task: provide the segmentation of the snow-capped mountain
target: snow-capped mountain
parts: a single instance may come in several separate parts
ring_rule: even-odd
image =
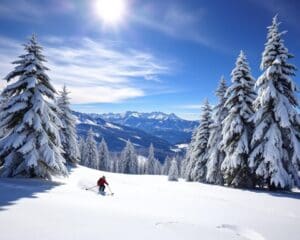
[[[161,112],[142,113],[134,111],[128,111],[124,113],[110,113],[100,114],[104,119],[117,120],[123,119],[125,120],[129,118],[136,118],[149,119],[153,119],[161,121],[170,120],[183,120],[174,114],[175,113],[168,114]]]
[[[116,152],[120,152],[124,147],[128,138],[132,142],[138,152],[143,155],[147,155],[150,144],[153,143],[155,150],[155,154],[158,159],[163,160],[168,155],[172,155],[176,152],[178,152],[178,149],[167,141],[161,138],[157,137],[139,129],[126,126],[119,124],[106,121],[97,114],[88,114],[76,112],[73,112],[76,118],[77,123],[77,132],[79,136],[85,138],[89,129],[91,128],[95,134],[95,138],[98,143],[101,141],[102,137],[106,140],[110,151]]]
[[[158,137],[162,138],[172,144],[185,143],[189,142],[190,140],[193,129],[198,125],[198,121],[190,121],[182,119],[172,113],[168,114],[161,112],[142,113],[134,111],[128,111],[124,113],[109,113],[97,115],[105,120],[111,122],[139,129]]]

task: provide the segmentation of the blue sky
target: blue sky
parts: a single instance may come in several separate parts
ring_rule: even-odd
[[[282,30],[288,30],[285,39],[286,45],[295,56],[292,62],[300,68],[300,17],[298,13],[300,2],[296,0],[225,0],[206,0],[122,0],[126,9],[117,22],[109,23],[99,15],[99,0],[82,1],[60,0],[36,1],[14,0],[0,0],[0,74],[3,78],[14,67],[9,63],[22,53],[22,43],[33,33],[37,34],[39,41],[44,47],[44,53],[48,58],[49,74],[55,86],[59,89],[64,83],[70,89],[73,109],[85,112],[123,112],[127,110],[173,112],[186,119],[198,119],[201,104],[206,97],[214,104],[215,100],[214,92],[222,74],[230,84],[230,74],[239,51],[243,49],[248,57],[253,76],[258,77],[261,73],[259,69],[260,59],[267,33],[266,29],[274,15],[278,14]],[[299,85],[299,76],[296,81]]]

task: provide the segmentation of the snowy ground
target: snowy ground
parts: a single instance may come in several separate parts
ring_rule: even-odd
[[[288,194],[246,191],[196,183],[176,182],[168,182],[166,176],[140,176],[105,173],[116,195],[103,197],[95,192],[83,190],[87,186],[92,186],[102,173],[82,167],[78,167],[73,171],[68,179],[60,180],[55,184],[37,180],[0,179],[0,239],[9,240],[29,239],[34,240],[52,240],[103,239],[107,240],[132,239],[152,239],[174,240],[181,239],[225,240],[229,239],[242,240],[264,240],[299,239],[300,233],[300,193],[294,193]]]

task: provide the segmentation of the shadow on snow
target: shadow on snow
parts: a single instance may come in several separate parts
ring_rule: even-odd
[[[264,194],[269,195],[274,197],[285,198],[296,199],[300,200],[300,192],[296,192],[280,190],[276,190],[258,189],[239,189],[243,191],[248,191],[260,194]]]
[[[291,191],[279,190],[274,190],[258,188],[253,189],[245,188],[240,188],[230,187],[218,185],[207,183],[200,183],[206,185],[224,188],[234,189],[240,191],[246,191],[260,194],[264,194],[269,195],[274,197],[283,198],[295,199],[300,200],[300,193],[299,189],[295,189]]]
[[[17,203],[18,200],[22,198],[38,198],[37,194],[39,193],[46,192],[55,187],[61,185],[61,183],[54,182],[38,179],[22,179],[4,178],[0,178],[0,211],[7,210],[7,208],[6,207]]]

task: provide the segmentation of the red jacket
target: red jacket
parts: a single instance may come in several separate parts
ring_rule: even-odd
[[[106,184],[107,185],[108,185],[107,180],[106,182],[105,178],[101,177],[98,181],[97,184],[98,186],[102,186]]]

